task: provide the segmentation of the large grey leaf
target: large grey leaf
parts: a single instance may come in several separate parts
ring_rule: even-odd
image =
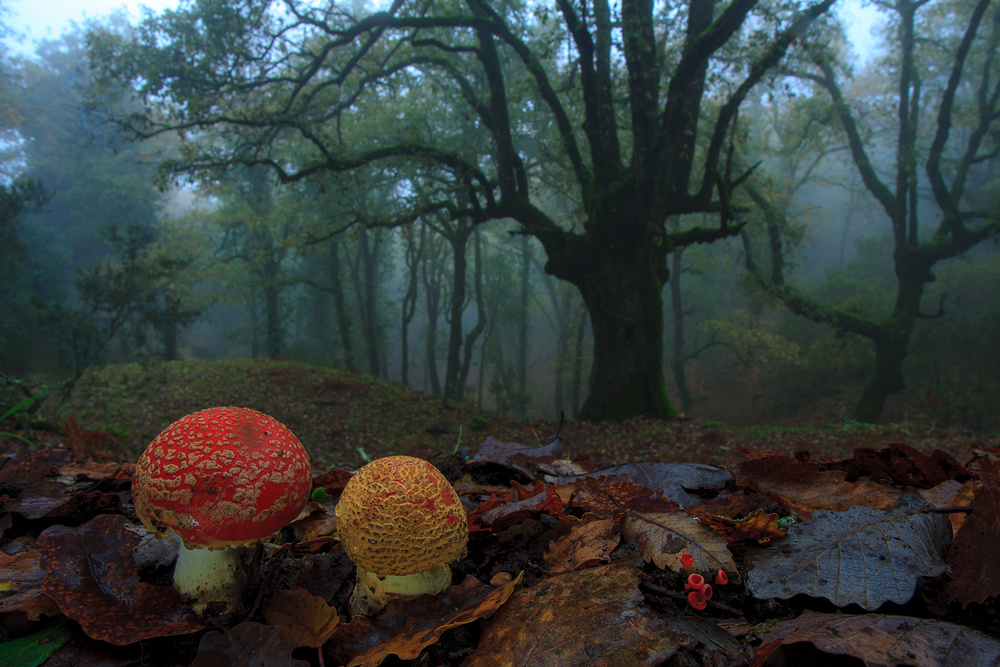
[[[912,598],[919,577],[935,577],[947,568],[940,556],[950,544],[951,528],[945,515],[926,512],[932,507],[918,496],[910,494],[903,497],[888,511],[856,506],[845,512],[816,510],[809,521],[791,526],[787,536],[776,541],[770,547],[752,550],[748,554],[753,568],[747,577],[747,587],[758,598],[789,598],[799,593],[828,599],[840,607],[854,602],[870,612],[888,601],[902,604]]]

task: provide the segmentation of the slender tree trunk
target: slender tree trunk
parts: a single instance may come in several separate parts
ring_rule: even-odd
[[[530,270],[531,266],[531,247],[528,235],[522,235],[521,240],[521,256],[522,260],[520,282],[518,345],[517,356],[517,382],[518,396],[516,401],[518,410],[522,415],[526,414],[530,398],[527,389],[527,357],[529,321]]]
[[[437,329],[440,312],[441,286],[442,271],[441,266],[440,245],[428,239],[429,247],[423,261],[423,280],[427,319],[426,342],[426,350],[427,378],[430,382],[431,393],[439,398],[442,394],[441,384],[437,366]]]
[[[571,394],[572,408],[572,413],[574,417],[578,416],[581,408],[582,390],[582,383],[584,356],[584,345],[588,315],[586,309],[582,309],[577,327],[575,351],[573,363],[573,370]]]
[[[485,301],[483,291],[483,266],[481,234],[478,227],[474,233],[474,269],[473,286],[477,316],[477,322],[465,337],[462,363],[459,378],[459,385],[464,388],[470,371],[475,343],[485,330],[487,322]]]
[[[173,361],[179,359],[179,353],[178,349],[179,341],[179,325],[175,322],[166,322],[160,329],[161,338],[163,346],[163,357],[165,361]]]
[[[463,325],[462,318],[465,307],[467,283],[467,244],[471,228],[464,221],[456,228],[451,229],[447,237],[452,250],[452,258],[453,268],[451,297],[449,307],[449,331],[445,375],[444,399],[463,401],[464,388],[460,385],[461,359],[461,349],[463,341]]]
[[[674,249],[671,260],[672,264],[670,277],[671,305],[673,317],[673,358],[671,364],[678,390],[678,394],[683,410],[687,413],[692,410],[694,402],[687,383],[684,358],[685,332],[685,313],[683,307],[681,284],[682,260],[684,247]]]
[[[339,252],[341,241],[335,238],[330,245],[330,280],[342,352],[342,357],[345,367],[352,369],[356,368],[351,341],[351,319],[347,311],[343,282],[341,278],[341,270]]]
[[[370,241],[370,235],[367,228],[362,227],[359,234],[359,251],[357,261],[351,264],[351,271],[361,317],[362,335],[368,360],[368,371],[372,376],[381,377],[382,373],[379,351],[380,332],[378,326],[377,303],[377,266],[381,236],[380,230],[376,230],[373,241]]]
[[[266,352],[269,359],[275,359],[279,357],[282,351],[283,341],[280,312],[280,288],[272,278],[264,288],[265,310],[265,338]]]
[[[412,233],[407,233],[406,238],[405,261],[409,273],[407,290],[402,302],[401,333],[401,382],[409,385],[409,344],[408,339],[409,325],[415,315],[418,296],[418,282],[420,263],[426,237],[426,228],[422,223],[418,239],[414,240]]]

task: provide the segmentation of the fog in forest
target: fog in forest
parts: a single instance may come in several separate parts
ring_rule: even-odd
[[[860,421],[909,421],[980,430],[1000,428],[1000,244],[1000,2],[993,0],[874,3],[872,37],[858,45],[851,14],[828,2],[653,2],[648,15],[617,3],[460,3],[455,7],[394,5],[393,14],[377,14],[363,3],[210,1],[144,19],[102,14],[24,52],[5,49],[0,74],[3,163],[0,232],[0,414],[23,399],[22,387],[72,381],[92,367],[115,363],[238,358],[277,359],[356,370],[512,416],[614,418],[684,414],[708,423],[815,425]]]

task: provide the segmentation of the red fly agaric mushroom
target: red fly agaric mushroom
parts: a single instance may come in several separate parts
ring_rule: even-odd
[[[468,537],[466,512],[455,490],[440,472],[429,462],[409,456],[391,456],[374,460],[360,469],[346,485],[336,507],[338,537],[348,556],[357,566],[356,585],[349,604],[352,615],[378,613],[392,597],[411,597],[442,592],[451,582],[450,563],[464,555]]]
[[[174,532],[182,541],[174,571],[174,586],[178,591],[193,598],[196,611],[203,612],[208,602],[224,600],[230,608],[241,591],[236,547],[253,544],[271,535],[295,519],[308,501],[311,488],[311,464],[305,449],[288,428],[268,415],[247,408],[219,407],[194,412],[172,423],[151,442],[137,462],[132,488],[136,514],[145,526],[163,537]]]

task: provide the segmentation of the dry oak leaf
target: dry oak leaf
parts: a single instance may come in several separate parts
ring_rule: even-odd
[[[511,581],[508,576],[497,580],[498,585],[485,585],[469,575],[461,584],[451,586],[442,594],[433,596],[425,595],[409,601],[392,601],[374,620],[360,615],[355,617],[349,623],[341,623],[323,649],[326,660],[330,663],[354,667],[379,665],[391,654],[403,660],[415,660],[425,647],[434,643],[448,630],[489,617],[506,602],[522,578],[523,572]]]
[[[646,562],[653,562],[659,569],[678,571],[684,569],[680,562],[680,554],[690,553],[695,558],[690,568],[695,572],[714,572],[725,570],[734,584],[740,581],[735,562],[724,538],[685,512],[678,511],[669,513],[649,514],[634,513],[625,518],[622,525],[622,535],[628,543],[640,543],[640,550]]]
[[[932,505],[939,509],[971,506],[975,495],[975,491],[978,485],[974,481],[959,482],[955,480],[948,480],[929,489],[922,489],[918,491],[919,495]],[[964,523],[968,514],[964,512],[951,512],[947,514],[953,529],[953,535],[957,535],[958,531]]]
[[[302,660],[293,660],[291,654],[296,645],[281,641],[279,628],[253,622],[244,622],[230,629],[224,628],[220,631],[211,631],[201,637],[198,647],[198,654],[189,667],[274,667],[279,665],[283,667],[308,667],[309,663]]]
[[[569,518],[575,525],[568,534],[550,543],[544,557],[548,572],[555,574],[590,567],[609,560],[611,553],[619,544],[621,536],[615,529],[612,518],[601,519],[589,514],[581,519]]]
[[[799,520],[808,520],[814,510],[845,510],[858,505],[879,509],[889,509],[903,493],[900,489],[867,480],[847,481],[847,473],[835,470],[821,471],[820,464],[813,462],[800,462],[785,456],[773,456],[745,461],[740,465],[738,482],[740,486],[752,488],[778,502],[788,506]]]
[[[197,632],[202,626],[201,622],[173,587],[153,585],[140,581],[132,553],[142,539],[121,515],[100,515],[76,528],[59,525],[49,527],[39,536],[36,545],[41,555],[41,567],[45,572],[41,590],[56,602],[63,614],[79,623],[86,634],[95,639],[118,645],[125,645],[145,639]]]
[[[517,591],[483,629],[477,649],[463,662],[463,667],[540,667],[583,664],[635,666],[659,664],[673,654],[684,639],[643,604],[643,596],[638,587],[638,572],[635,567],[620,561],[615,563],[541,579],[529,588]]]
[[[951,527],[944,514],[930,512],[933,508],[916,494],[904,495],[888,512],[859,506],[845,512],[817,511],[809,521],[793,524],[785,537],[774,542],[768,548],[748,549],[746,553],[753,567],[747,577],[747,587],[756,598],[790,598],[797,594],[826,598],[841,608],[854,602],[870,612],[888,601],[904,604],[911,598],[920,577],[936,577],[946,570],[946,566],[940,556],[951,543]]]
[[[319,647],[323,645],[334,632],[339,622],[339,617],[335,609],[327,604],[322,598],[300,588],[292,590],[280,589],[275,591],[271,599],[262,612],[269,625],[279,628],[281,641],[299,646]]]
[[[950,667],[995,667],[1000,659],[1000,641],[972,629],[942,621],[901,616],[873,614],[855,615],[826,614],[807,610],[797,618],[777,623],[768,630],[751,663],[751,667],[762,667],[770,656],[782,646],[807,641],[824,653],[850,656],[862,661],[869,667],[904,665],[946,665]]]
[[[30,620],[38,621],[43,614],[53,616],[59,614],[59,608],[52,599],[42,593],[41,583],[45,574],[40,568],[40,552],[36,549],[10,556],[0,551],[0,613],[19,611],[25,612]]]
[[[468,515],[469,532],[487,530],[497,531],[539,514],[549,514],[559,518],[564,518],[563,504],[552,486],[547,485],[537,480],[531,488],[524,487],[516,482],[512,482],[512,491],[504,497],[494,494]]]
[[[709,527],[725,539],[730,544],[743,542],[762,543],[786,535],[786,530],[778,526],[779,515],[775,513],[767,513],[762,509],[758,509],[742,519],[734,519],[719,516],[698,514],[700,522]]]

